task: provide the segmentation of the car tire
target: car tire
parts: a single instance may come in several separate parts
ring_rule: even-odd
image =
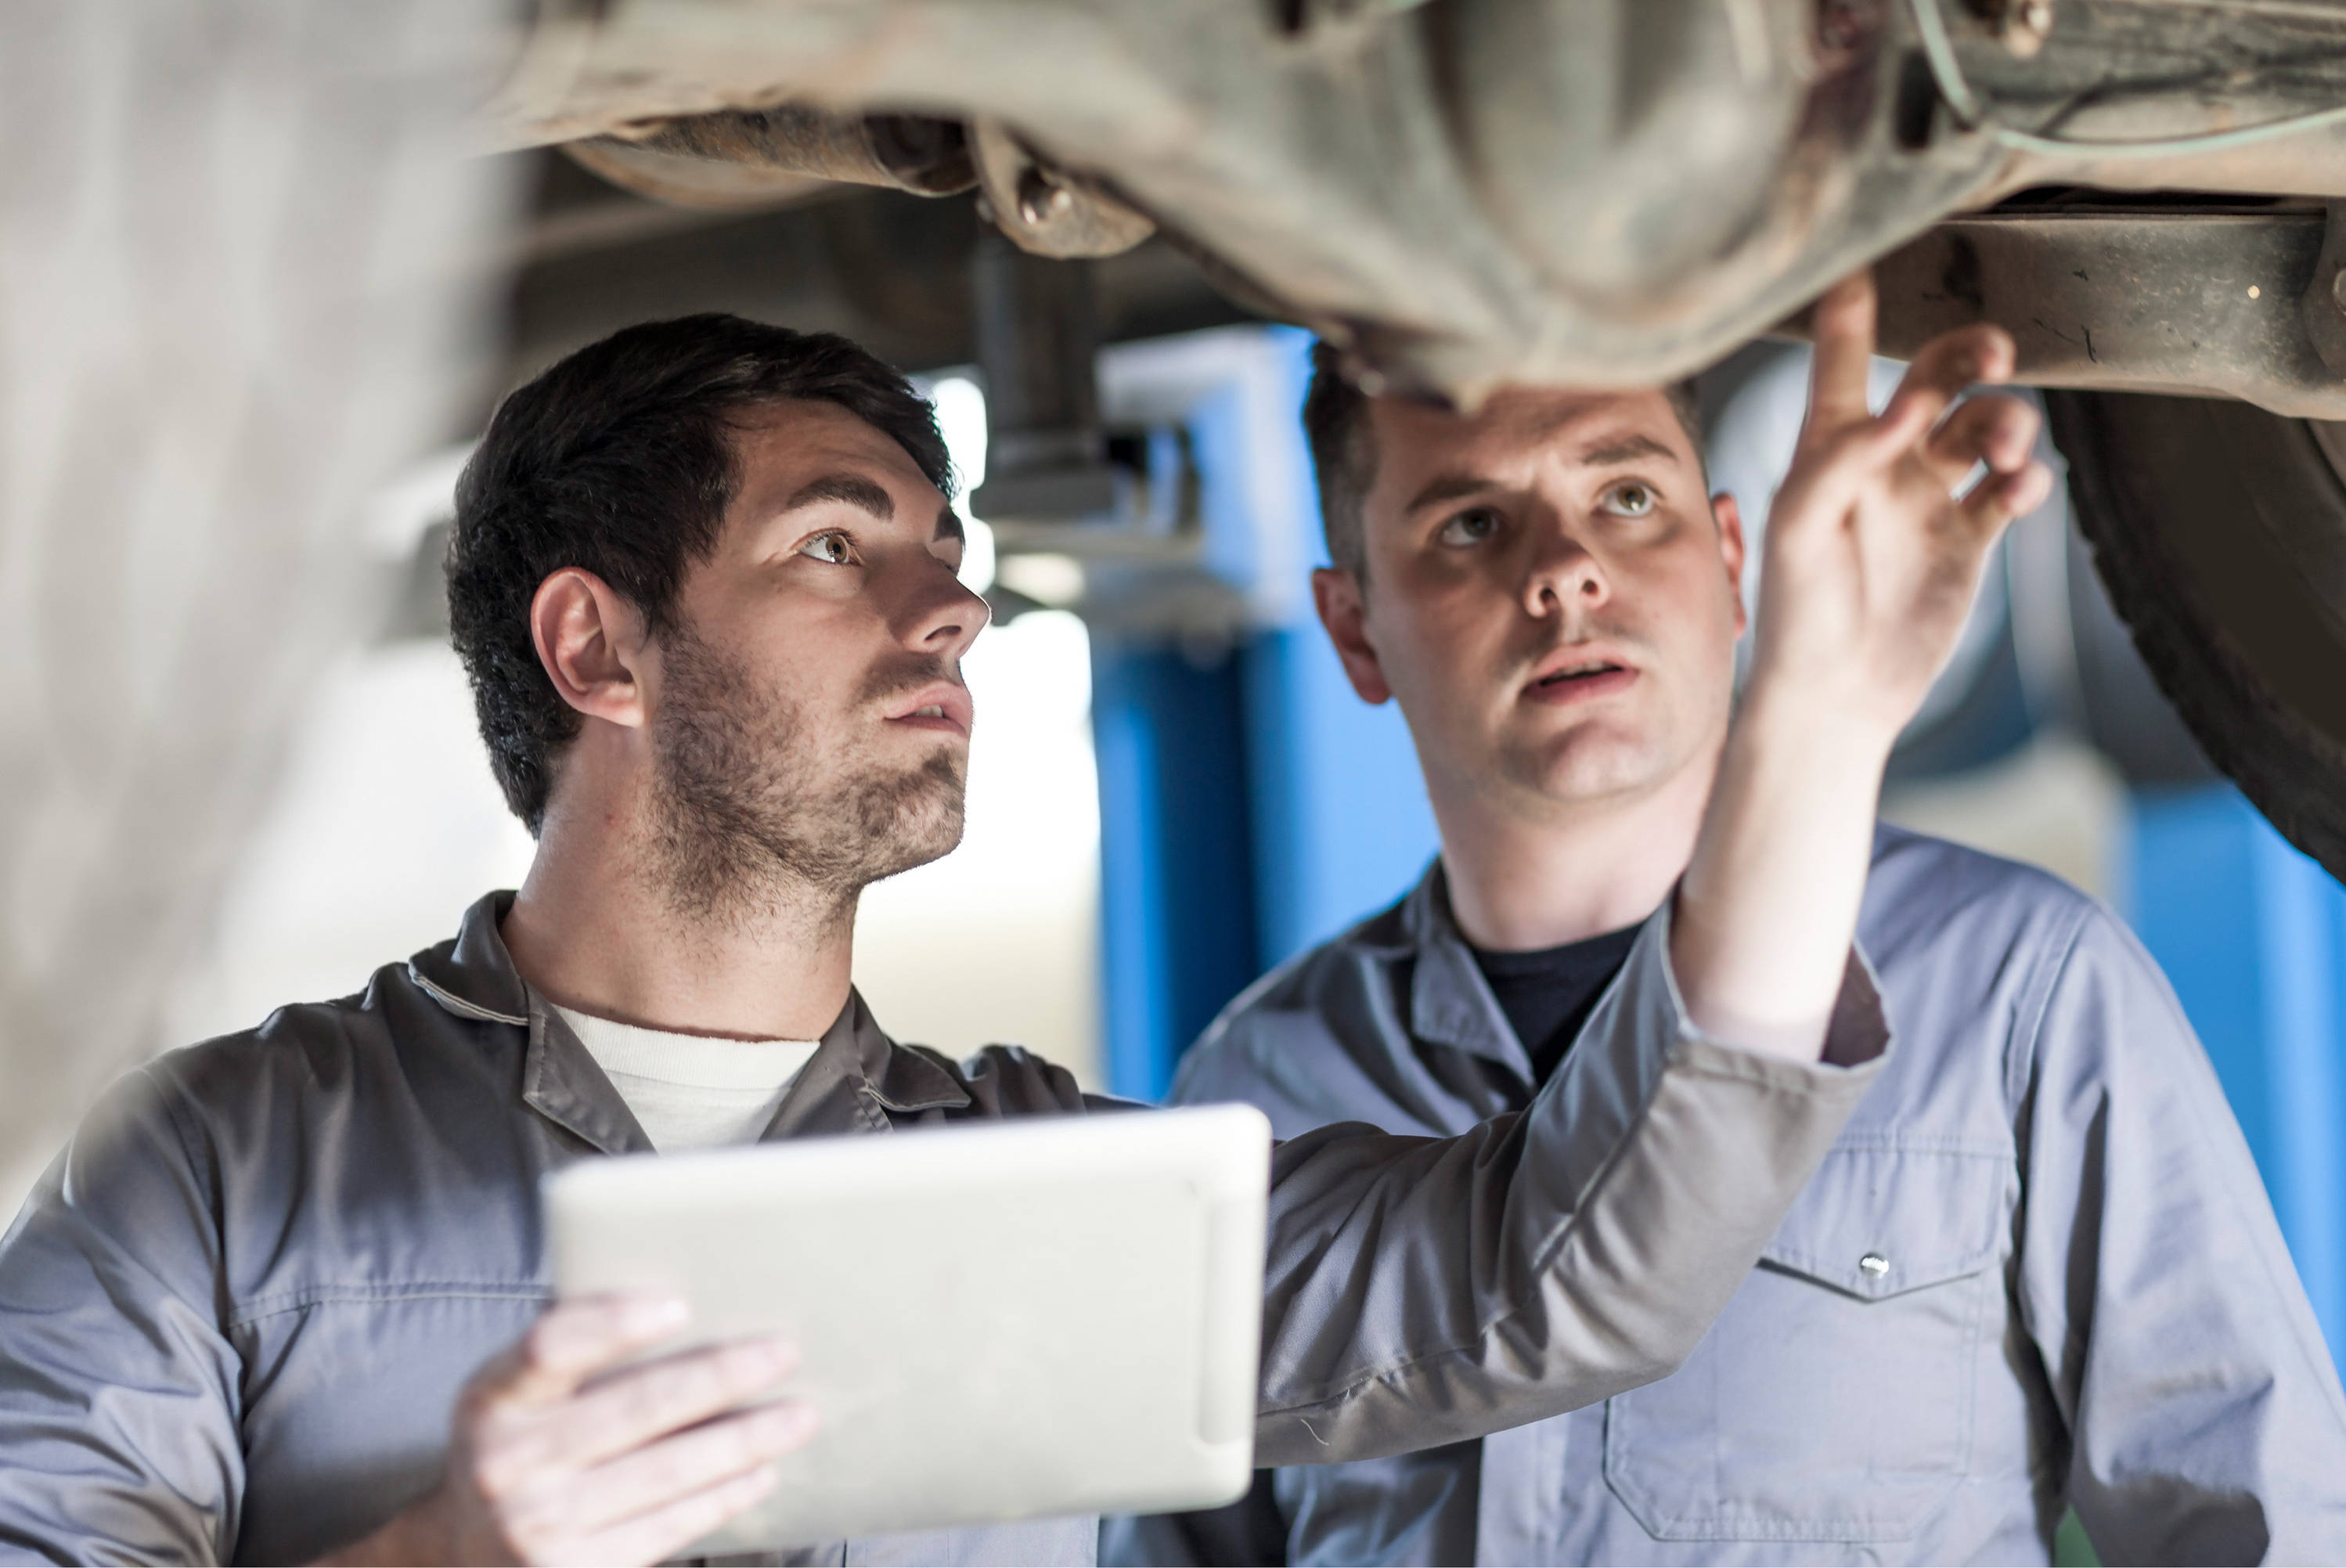
[[[2293,844],[2346,880],[2346,426],[2285,418],[2239,402],[2113,392],[2047,392],[2045,401],[2054,439],[2069,462],[2072,505],[2100,575],[2147,667],[2207,755]]]

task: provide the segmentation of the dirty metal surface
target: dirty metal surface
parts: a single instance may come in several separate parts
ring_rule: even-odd
[[[1646,385],[1692,371],[1796,311],[1836,276],[2025,187],[2056,184],[2346,196],[2346,122],[2249,145],[2197,143],[2154,157],[2109,144],[2230,131],[2346,105],[2346,7],[2307,0],[2060,0],[2018,50],[2012,29],[1951,0],[544,0],[519,66],[483,122],[487,139],[509,147],[645,131],[655,121],[792,105],[842,116],[920,116],[980,126],[1002,171],[988,203],[1012,239],[1046,254],[1100,254],[1156,225],[1239,293],[1342,343],[1383,382],[1472,401],[1503,382]],[[1941,66],[1951,62],[1976,104],[1958,113]],[[1925,16],[1950,40],[1939,56],[1923,48]],[[2018,151],[2010,135],[2079,145]],[[1033,153],[1031,169],[998,156],[1009,145]]]
[[[2300,308],[2310,290],[2327,311],[2339,312],[2333,283],[2337,264],[2322,268],[2327,224],[2321,210],[2259,214],[2079,213],[1975,216],[1949,220],[1884,259],[1876,269],[1883,299],[1882,351],[1903,357],[1938,332],[1984,319],[2007,327],[2019,345],[2017,379],[2027,384],[2229,396],[2300,418],[2346,420],[2346,378],[2325,361]]]

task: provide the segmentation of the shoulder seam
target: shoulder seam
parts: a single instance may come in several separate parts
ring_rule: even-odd
[[[217,1163],[198,1151],[205,1140],[194,1135],[200,1129],[190,1126],[185,1102],[189,1098],[175,1073],[167,1075],[157,1070],[162,1064],[161,1059],[141,1064],[136,1071],[152,1084],[162,1103],[162,1107],[190,1175],[197,1178],[214,1232],[213,1242],[217,1253],[225,1249],[225,1217],[220,1208]]]
[[[2006,1122],[2016,1126],[2031,1064],[2036,1058],[2045,1017],[2049,1011],[2051,996],[2068,969],[2089,921],[2101,911],[2099,904],[2081,893],[2069,910],[2064,911],[2066,925],[2057,941],[2046,943],[2023,992],[2022,1016],[2015,1020],[2005,1078]]]

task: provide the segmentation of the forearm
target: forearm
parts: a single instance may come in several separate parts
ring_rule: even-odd
[[[1818,1058],[1849,960],[1870,860],[1880,781],[1892,736],[1876,723],[1839,711],[1820,693],[1793,689],[1762,671],[1735,719],[1690,864],[1676,896],[1670,954],[1688,1013],[1704,1033],[1744,1048],[1810,1062]]]
[[[1674,953],[1688,1011],[1707,1033],[1754,1049],[1815,1060],[1856,926],[1882,767],[1898,733],[1918,710],[1967,622],[1989,551],[2004,525],[2050,493],[2051,473],[2034,458],[2036,415],[2014,399],[1979,398],[1949,413],[1968,386],[2009,376],[2015,353],[2010,336],[1984,324],[1942,335],[1923,346],[1880,416],[1870,412],[1875,305],[1871,278],[1856,273],[1817,301],[1812,393],[1793,462],[1770,503],[1751,684],[1730,731],[1695,852],[1678,891]]]
[[[1735,1051],[1705,1038],[1681,1008],[1666,962],[1668,916],[1645,936],[1565,1065],[1526,1111],[1449,1140],[1392,1138],[1356,1126],[1324,1129],[1281,1145],[1275,1158],[1258,1443],[1263,1463],[1298,1463],[1362,1458],[1470,1439],[1595,1401],[1674,1369],[1753,1265],[1873,1074]],[[1863,1063],[1886,1048],[1887,1029],[1862,966],[1834,1022],[1837,1059]]]

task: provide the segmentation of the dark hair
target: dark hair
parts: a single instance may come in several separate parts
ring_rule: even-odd
[[[1366,499],[1374,483],[1378,460],[1368,396],[1354,382],[1341,353],[1323,341],[1313,345],[1311,376],[1301,415],[1316,475],[1325,537],[1331,564],[1365,581],[1366,561],[1363,519]],[[1662,390],[1700,459],[1703,443],[1698,397],[1694,381],[1690,378],[1667,384]]]
[[[938,489],[952,494],[953,470],[931,406],[895,372],[852,341],[831,333],[803,333],[718,313],[629,327],[573,353],[504,400],[458,483],[446,570],[452,638],[468,673],[491,765],[511,807],[535,834],[542,825],[558,754],[579,731],[579,715],[558,696],[536,656],[528,612],[538,585],[554,571],[574,566],[595,574],[638,607],[655,634],[671,628],[675,600],[688,564],[709,557],[740,478],[733,437],[744,411],[786,400],[824,401],[847,410],[896,441]]]

